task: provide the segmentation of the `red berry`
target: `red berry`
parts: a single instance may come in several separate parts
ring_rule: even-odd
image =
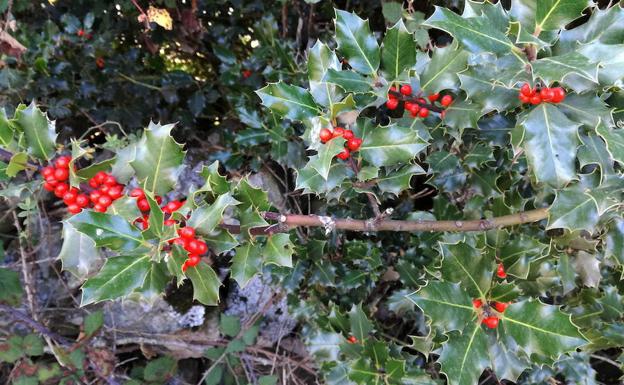
[[[243,69],[242,74],[244,78],[249,78],[252,74],[253,73],[249,70],[244,70]]]
[[[55,163],[56,168],[69,168],[69,165],[71,161],[71,157],[69,156],[62,156],[58,158]]]
[[[446,95],[442,97],[441,102],[440,102],[442,106],[447,107],[453,102],[453,99],[451,95]]]
[[[91,192],[89,196],[92,203],[97,204],[97,203],[99,199],[102,195],[102,193],[97,190],[92,192]]]
[[[99,69],[103,69],[105,65],[105,62],[103,58],[102,57],[98,57],[96,60],[96,65]]]
[[[499,302],[495,302],[493,305],[493,306],[499,313],[503,313],[505,311],[509,304],[507,303]]]
[[[536,105],[540,103],[541,103],[542,100],[540,96],[538,95],[537,95],[530,97],[530,100],[529,100],[532,105]]]
[[[137,202],[137,207],[138,207],[140,211],[148,211],[150,210],[150,206],[149,203],[146,198],[140,198]]]
[[[51,166],[45,166],[41,171],[41,173],[44,178],[44,179],[51,176],[54,176],[55,168]]]
[[[193,239],[195,236],[195,229],[192,227],[187,226],[178,230],[178,236],[179,234],[181,238],[189,239]]]
[[[103,194],[105,194],[107,195],[111,187],[107,185],[101,185],[98,190]]]
[[[103,213],[106,212],[107,209],[108,208],[99,204],[95,204],[93,208],[94,211]]]
[[[54,178],[58,181],[63,181],[67,180],[69,176],[69,172],[68,169],[62,168],[56,168],[54,172]]]
[[[349,140],[355,137],[355,135],[352,130],[346,129],[345,131],[344,129],[343,137],[345,140]]]
[[[499,321],[498,317],[494,316],[489,316],[484,319],[483,322],[488,328],[493,329],[497,327],[499,323]]]
[[[55,175],[51,175],[47,177],[45,177],[45,181],[55,186],[59,183],[54,176]]]
[[[90,33],[86,35],[86,39],[89,40],[91,39],[93,35]]]
[[[117,185],[110,187],[110,189],[108,191],[108,195],[111,199],[115,200],[120,198],[123,194],[123,186],[119,185]]]
[[[475,308],[480,308],[483,304],[482,300],[480,299],[473,299],[472,303]]]
[[[362,139],[360,138],[352,138],[347,142],[347,146],[350,151],[357,151],[360,147],[362,143]]]
[[[191,253],[188,257],[187,264],[188,262],[189,267],[193,267],[197,265],[201,262],[201,258],[199,255]]]
[[[422,118],[424,118],[428,117],[429,113],[429,110],[427,108],[423,107],[422,107],[419,111],[418,115]]]
[[[75,191],[71,191],[71,190],[65,193],[62,198],[65,204],[68,205],[74,204],[76,201],[77,195],[78,195]]]
[[[200,246],[199,245],[199,241],[196,239],[191,239],[186,243],[185,248],[189,253],[194,254],[199,254],[199,250]]]
[[[205,242],[200,240],[197,240],[197,250],[198,250],[197,254],[201,255],[206,253],[208,250],[208,248]]]
[[[81,212],[82,210],[82,208],[76,204],[71,204],[69,205],[68,206],[68,211],[72,214],[76,214]]]
[[[117,185],[117,181],[115,177],[109,174],[108,174],[104,180],[103,183],[104,184],[111,187]]]
[[[434,102],[438,100],[440,96],[439,93],[434,93],[436,94],[432,94],[428,96],[429,101],[433,103]]]
[[[415,103],[412,103],[410,107],[409,105],[409,108],[406,107],[410,112],[413,117],[414,117],[417,115],[421,108],[419,104]]]
[[[130,193],[129,195],[132,197],[139,198],[143,198],[145,195],[142,189],[140,188],[134,188]]]
[[[350,151],[348,149],[344,148],[340,153],[336,155],[339,159],[343,160],[347,160],[348,159],[350,155]]]
[[[162,197],[157,195],[153,197],[155,198],[154,199],[159,206],[162,202]]]
[[[172,226],[176,224],[177,222],[176,220],[170,219],[166,219],[168,220],[164,220],[164,225],[167,226]]]
[[[75,200],[76,204],[81,207],[87,207],[89,204],[89,197],[85,194],[78,194]]]
[[[400,89],[400,93],[406,96],[410,96],[412,93],[412,88],[410,85],[406,84],[404,85],[402,85]]]
[[[558,103],[562,102],[565,98],[566,94],[564,89],[560,87],[556,87],[551,89],[553,93],[553,96],[551,100],[554,103]]]
[[[341,137],[343,136],[345,131],[344,128],[340,127],[335,127],[333,132],[333,136],[334,138]]]
[[[62,198],[64,195],[69,189],[69,185],[65,183],[61,183],[57,185],[56,186],[54,192],[55,196],[59,198]]]
[[[523,94],[519,94],[519,100],[524,104],[530,103],[530,97],[527,96]]]
[[[98,202],[97,203],[102,206],[107,207],[111,205],[112,204],[112,200],[109,196],[105,195],[102,195],[98,200]]]
[[[503,279],[507,277],[507,273],[505,272],[504,265],[501,263],[498,264],[496,275],[500,278]]]
[[[45,190],[51,192],[55,190],[55,185],[48,182],[44,182],[43,187]]]
[[[386,103],[386,107],[390,110],[394,110],[398,107],[399,103],[400,102],[396,99],[389,99]]]
[[[99,186],[99,185],[95,179],[93,178],[92,177],[89,181],[89,185],[93,188],[98,188]]]
[[[358,339],[354,336],[349,336],[347,339],[348,343],[353,344],[354,344],[358,342]]]
[[[175,200],[174,201],[170,201],[165,207],[170,213],[172,213],[176,211],[183,206],[183,203],[179,201]]]
[[[547,102],[551,100],[554,96],[554,92],[549,88],[542,88],[540,92],[540,96],[542,100]]]
[[[188,261],[189,260],[185,261],[181,267],[181,270],[184,272],[188,269],[189,265],[188,266]]]
[[[106,178],[108,174],[103,171],[100,171],[96,173],[93,178],[96,182],[98,184],[102,184]]]
[[[333,137],[333,133],[328,129],[326,128],[322,128],[324,129],[321,129],[319,136],[322,143],[324,143],[332,139]]]
[[[524,83],[521,87],[520,91],[521,95],[527,96],[528,97],[532,96],[532,91],[531,87],[528,83]]]
[[[79,29],[77,32],[77,36],[81,37],[85,35],[83,34],[85,34],[83,29]]]

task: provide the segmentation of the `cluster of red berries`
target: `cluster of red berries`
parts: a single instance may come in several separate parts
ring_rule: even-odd
[[[96,66],[100,69],[103,69],[105,66],[105,60],[101,57],[97,57],[95,61]]]
[[[415,118],[418,117],[425,118],[429,116],[430,112],[429,108],[426,107],[427,101],[425,98],[419,97],[412,100],[404,100],[404,106],[405,110],[409,111],[411,116]],[[399,93],[406,97],[411,97],[413,91],[410,85],[405,84],[401,86],[399,90],[395,87],[390,87],[388,95],[388,99],[386,102],[386,107],[390,110],[394,110],[399,107],[401,102]],[[436,93],[427,96],[428,101],[433,104],[439,100],[440,105],[443,107],[447,107],[452,104],[453,100],[452,95],[445,95],[440,98],[440,93]],[[444,118],[444,110],[440,115]]]
[[[503,264],[501,263],[499,263],[497,267],[497,269],[496,274],[499,278],[504,279],[507,277],[507,273],[506,272]]]
[[[499,323],[499,318],[495,315],[489,313],[489,309],[493,308],[499,313],[504,313],[506,309],[509,305],[509,303],[499,302],[493,302],[488,305],[487,309],[485,309],[485,313],[487,316],[483,318],[482,323],[486,325],[489,328],[493,329],[497,327]],[[480,299],[473,299],[472,303],[475,308],[478,309],[483,307],[483,301]]]
[[[138,208],[142,213],[142,216],[137,218],[134,223],[140,225],[143,230],[146,230],[149,226],[149,218],[150,206],[144,191],[140,188],[134,188],[129,195],[131,197],[138,198],[136,203]],[[172,226],[180,222],[171,218],[171,215],[185,204],[185,201],[173,200],[160,207],[165,215],[164,226]],[[162,197],[157,195],[153,198],[159,206],[162,202]]]
[[[343,127],[335,127],[333,131],[327,128],[321,129],[319,136],[322,143],[325,143],[332,139],[342,137],[345,141],[345,147],[340,153],[336,155],[339,159],[343,160],[347,160],[350,156],[352,152],[358,151],[362,143],[362,139],[355,136],[352,130],[341,128]]]
[[[541,89],[533,88],[527,83],[522,85],[519,93],[519,97],[520,101],[524,104],[530,104],[535,105],[539,104],[543,102],[556,103],[562,102],[565,98],[566,94],[564,89],[560,87],[548,88],[550,87],[542,87]]]
[[[78,32],[77,30],[76,34],[78,37],[83,37],[87,40],[89,40],[92,38],[92,34],[91,33],[87,33],[82,29],[78,29]]]
[[[68,182],[69,176],[69,168],[71,160],[71,156],[60,156],[54,163],[43,168],[41,173],[45,181],[43,185],[44,189],[55,194],[57,198],[62,199],[67,206],[69,212],[73,214],[79,213],[83,208],[89,206],[90,202],[89,198],[86,194],[82,194],[77,188],[71,187]]]
[[[178,232],[179,237],[170,240],[169,243],[181,246],[188,252],[188,257],[182,266],[182,271],[186,271],[189,267],[193,267],[199,264],[201,260],[201,255],[206,253],[208,250],[207,244],[202,240],[196,237],[196,233],[194,227],[186,226],[179,229]]]
[[[94,189],[89,195],[90,200],[93,205],[93,210],[97,212],[106,212],[109,206],[116,200],[122,197],[124,193],[124,185],[118,183],[115,177],[112,175],[103,171],[98,171],[88,182],[90,187]]]
[[[347,338],[347,342],[351,344],[355,344],[358,343],[358,339],[355,336],[351,335]]]

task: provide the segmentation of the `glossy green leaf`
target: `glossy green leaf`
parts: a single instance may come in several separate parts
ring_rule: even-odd
[[[278,266],[292,267],[292,256],[294,253],[294,246],[290,239],[289,233],[282,233],[278,234],[272,234],[267,238],[267,242],[263,251],[266,264],[274,264]]]
[[[129,294],[136,289],[142,286],[148,273],[151,263],[149,255],[130,255],[107,258],[101,270],[93,277],[87,280],[82,287],[82,291],[81,306],[83,306],[100,301],[113,299],[125,296]]]
[[[554,82],[560,82],[570,75],[575,74],[589,81],[598,83],[598,62],[592,62],[586,57],[576,52],[572,52],[559,56],[552,56],[539,59],[531,63],[534,78],[542,79],[547,84]]]
[[[107,247],[116,250],[121,250],[128,251],[136,249],[145,242],[139,230],[135,227],[119,216],[96,212],[88,210],[83,210],[82,212],[71,217],[67,221],[75,230],[88,236],[94,240],[97,247]]]
[[[443,257],[441,270],[443,278],[447,281],[452,282],[460,282],[469,294],[474,298],[486,298],[486,294],[489,290],[491,284],[493,272],[493,264],[491,259],[483,252],[466,243],[450,244],[440,243],[441,256]]]
[[[20,171],[25,170],[27,165],[28,159],[28,154],[24,152],[20,152],[13,154],[10,159],[9,163],[6,168],[5,172],[7,176],[11,177],[15,177]]]
[[[270,205],[267,192],[250,184],[248,178],[244,178],[237,184],[234,196],[235,199],[241,203],[237,205],[242,211],[252,207],[261,211],[265,211],[269,209],[271,205]]]
[[[609,128],[605,123],[601,121],[596,127],[596,131],[602,138],[605,142],[609,152],[615,161],[619,163],[620,165],[624,165],[624,129],[618,128]]]
[[[567,24],[575,19],[580,17],[582,12],[588,5],[588,0],[541,0],[536,2],[535,3],[535,31],[543,31],[558,30],[563,28]],[[530,3],[532,0],[521,0],[525,3]]]
[[[541,104],[533,109],[525,119],[519,123],[524,131],[523,145],[532,171],[538,181],[554,187],[563,187],[575,177],[575,168],[576,148],[578,144],[577,131],[579,124],[570,120],[556,107],[549,104]]]
[[[235,252],[232,262],[231,269],[231,277],[237,282],[240,287],[245,287],[250,280],[254,276],[259,273],[262,266],[262,250],[259,245],[255,245],[250,242],[244,244],[237,247],[234,252]]]
[[[320,112],[319,108],[311,94],[305,89],[281,82],[269,84],[263,88],[256,91],[257,95],[261,98],[262,104],[270,109],[278,115],[296,121],[302,121],[317,116]]]
[[[344,140],[341,138],[335,138],[324,144],[319,149],[318,154],[311,157],[308,164],[312,169],[316,170],[323,179],[327,180],[329,175],[332,162],[341,162],[336,157],[337,154],[341,152],[344,147]]]
[[[438,360],[441,365],[441,370],[447,377],[449,385],[472,385],[477,384],[480,376],[484,369],[489,365],[488,348],[488,342],[484,328],[477,323],[471,322],[461,334],[457,332],[453,332],[449,334],[449,341],[443,345],[442,351]]]
[[[193,299],[198,301],[203,304],[209,306],[216,306],[219,302],[219,287],[221,286],[221,282],[219,278],[212,268],[203,261],[198,265],[187,269],[186,274],[190,279],[193,285]]]
[[[369,333],[373,330],[373,325],[368,318],[364,312],[361,303],[357,305],[353,305],[349,313],[349,321],[351,329],[351,334],[356,337],[360,341],[365,341],[368,337]]]
[[[588,194],[572,189],[574,190],[562,190],[558,192],[554,202],[549,210],[549,216],[548,229],[559,228],[563,228],[571,230],[586,230],[593,234],[594,228],[598,221],[598,210],[595,200]]]
[[[139,288],[137,290],[146,301],[153,303],[158,297],[162,296],[168,282],[169,278],[166,273],[166,268],[165,263],[158,263],[152,262],[150,266],[143,285]]]
[[[396,170],[387,170],[385,175],[375,178],[377,185],[382,192],[398,195],[403,191],[409,189],[411,180],[414,175],[423,175],[427,173],[422,167],[416,164],[411,164]]]
[[[458,283],[430,281],[428,284],[417,291],[408,295],[408,298],[418,306],[431,320],[432,324],[447,331],[457,330],[461,330],[477,316],[472,305],[472,298],[462,289]]]
[[[328,83],[335,84],[344,90],[345,92],[360,93],[368,92],[372,90],[371,81],[367,78],[353,71],[344,70],[344,71],[335,70],[330,68],[327,72],[324,79]]]
[[[376,127],[371,124],[367,124],[362,128],[360,136],[364,139],[359,151],[364,160],[377,167],[393,165],[404,162],[408,162],[426,148],[428,144],[419,137],[418,133],[407,127],[402,127],[392,124],[386,127]]]
[[[459,46],[456,40],[453,43],[445,47],[434,49],[431,60],[427,65],[424,71],[420,76],[421,89],[430,94],[438,92],[447,89],[455,89],[459,83],[458,74],[466,69],[469,53]]]
[[[218,197],[215,202],[209,205],[204,205],[199,207],[193,211],[188,221],[188,225],[195,228],[199,233],[208,235],[222,222],[224,211],[231,206],[235,206],[240,203],[235,199],[234,199],[229,192]]]
[[[350,66],[355,70],[364,74],[376,74],[378,68],[380,63],[380,51],[375,36],[371,33],[368,22],[359,18],[356,14],[336,9],[335,27],[336,31],[336,40],[339,52],[346,58]]]
[[[135,170],[137,178],[141,181],[147,190],[158,195],[163,195],[172,190],[178,181],[180,168],[184,159],[185,153],[182,149],[182,145],[177,143],[171,136],[171,131],[175,125],[171,124],[165,125],[156,124],[151,121],[137,145],[136,152],[134,160],[130,161],[131,167]]]
[[[393,80],[398,79],[405,70],[411,68],[416,62],[416,44],[412,35],[405,26],[402,20],[399,20],[393,27],[387,30],[383,41],[381,61],[384,71],[388,76],[388,80]]]
[[[512,88],[508,88],[494,81],[490,81],[485,74],[485,70],[478,70],[470,69],[457,75],[461,83],[461,87],[467,94],[468,98],[476,104],[482,106],[482,113],[493,111],[504,111],[515,108],[520,105],[518,98],[518,94],[519,90]]]
[[[341,70],[341,64],[335,53],[324,44],[317,40],[314,46],[308,52],[308,77],[310,84],[310,92],[318,104],[332,109],[332,106],[342,98],[340,91],[336,86],[325,81],[326,74],[329,69],[337,70]]]
[[[95,241],[87,235],[76,230],[71,223],[66,222],[63,227],[63,243],[58,257],[62,263],[62,269],[71,273],[79,279],[83,279],[95,272],[100,266],[102,262],[99,254],[97,250]]]
[[[55,123],[49,120],[46,115],[37,107],[34,101],[27,107],[21,105],[15,112],[15,122],[24,133],[29,153],[34,157],[43,160],[48,160],[54,156],[56,146],[55,142],[57,136],[55,130]]]

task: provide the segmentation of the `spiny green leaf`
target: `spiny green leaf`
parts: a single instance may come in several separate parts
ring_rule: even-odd
[[[472,297],[486,298],[486,294],[489,290],[491,283],[493,268],[492,260],[483,252],[466,243],[450,244],[440,243],[440,250],[443,258],[441,271],[445,280],[451,282],[460,282]]]
[[[469,323],[461,334],[455,331],[449,334],[449,341],[443,345],[442,351],[438,360],[441,365],[441,370],[447,377],[449,385],[472,385],[477,384],[480,376],[483,371],[490,363],[487,355],[488,347],[488,340],[482,326],[473,321]]]
[[[524,132],[523,145],[525,149],[530,166],[538,181],[554,187],[563,187],[576,176],[575,169],[576,148],[578,144],[577,131],[579,124],[568,119],[557,107],[544,103],[534,108],[520,124]]]
[[[382,63],[385,73],[388,74],[388,80],[393,80],[398,79],[405,70],[412,67],[416,62],[416,45],[412,34],[408,32],[402,20],[399,20],[393,27],[387,30],[383,41],[382,50]]]
[[[610,153],[614,160],[620,164],[620,165],[624,165],[624,129],[609,128],[604,122],[600,121],[596,128],[596,132],[603,138]]]
[[[574,189],[562,190],[558,192],[555,200],[549,210],[549,220],[547,229],[559,228],[563,228],[571,230],[586,230],[591,233],[594,233],[594,228],[599,219],[597,206],[595,201],[590,195]]]
[[[364,139],[359,151],[364,160],[377,167],[394,165],[412,160],[419,153],[426,148],[428,144],[419,137],[418,133],[407,127],[400,127],[395,124],[392,124],[386,127],[375,127],[373,123],[368,122],[361,129],[360,137]]]
[[[337,70],[341,69],[340,61],[332,50],[324,44],[317,40],[314,46],[308,52],[308,78],[310,82],[310,91],[316,102],[332,110],[332,106],[342,98],[340,90],[333,84],[329,84],[324,80],[329,69]]]
[[[289,235],[285,233],[278,234],[273,234],[268,237],[266,245],[264,249],[265,262],[268,264],[274,264],[278,266],[292,267],[292,256],[294,252],[294,246],[290,239]]]
[[[324,81],[338,86],[346,92],[353,93],[362,93],[372,91],[371,82],[365,77],[353,71],[339,71],[330,68],[325,75]]]
[[[256,91],[257,95],[261,98],[263,105],[267,107],[280,116],[297,121],[303,121],[309,118],[317,116],[320,112],[319,108],[315,102],[311,94],[305,89],[299,87],[286,84],[281,81],[277,83],[271,83],[263,88]]]
[[[531,63],[533,70],[533,77],[541,79],[547,84],[554,82],[562,82],[568,75],[575,74],[583,78],[596,83],[598,82],[598,62],[591,62],[588,58],[577,52],[572,52],[559,56],[552,56],[539,59]]]
[[[211,233],[222,221],[224,212],[228,207],[237,205],[241,202],[236,201],[229,192],[218,197],[215,202],[209,205],[203,205],[193,211],[188,221],[188,225],[195,228],[199,232],[206,235]]]
[[[349,319],[351,330],[351,334],[356,337],[360,341],[365,341],[368,337],[369,333],[373,330],[373,325],[368,318],[364,312],[361,303],[357,305],[353,305],[351,310],[349,313]]]
[[[97,247],[107,247],[116,250],[130,251],[135,249],[142,245],[144,241],[140,231],[125,220],[119,216],[96,212],[88,210],[83,210],[82,212],[71,217],[66,221],[76,230],[87,235],[95,241]]]
[[[424,71],[420,76],[421,88],[426,92],[432,94],[447,89],[455,89],[458,83],[458,73],[466,69],[469,53],[463,49],[459,47],[456,39],[452,44],[442,48],[436,48],[433,52],[432,58],[426,67]]]
[[[15,110],[15,122],[25,134],[26,143],[28,147],[28,152],[36,158],[43,160],[48,160],[54,156],[56,146],[55,143],[57,136],[55,132],[55,123],[49,120],[46,115],[37,107],[34,101],[26,108],[23,104]]]
[[[459,284],[455,283],[431,281],[425,286],[416,292],[408,295],[408,298],[418,306],[431,319],[432,324],[447,331],[456,330],[463,330],[466,324],[470,323],[477,316],[472,305],[472,299],[465,291],[461,289]]]
[[[344,140],[341,138],[334,138],[320,147],[317,155],[311,156],[308,165],[319,173],[318,174],[324,179],[327,180],[329,175],[330,169],[332,162],[340,162],[336,157],[336,155],[341,152],[344,147]]]
[[[250,207],[252,207],[261,211],[265,211],[269,209],[270,205],[267,192],[250,184],[248,178],[243,178],[236,187],[234,198],[240,202],[238,206],[241,210],[245,210]]]
[[[235,254],[232,260],[231,273],[232,278],[238,283],[240,287],[245,287],[254,275],[258,274],[262,266],[261,246],[255,245],[249,242],[235,248]]]
[[[149,255],[131,255],[107,258],[101,270],[93,277],[87,280],[82,287],[82,293],[81,306],[83,306],[100,301],[113,299],[125,296],[143,285],[151,264]]]
[[[216,306],[219,302],[219,288],[221,285],[219,278],[212,268],[203,261],[198,265],[187,269],[186,274],[190,279],[193,285],[193,299],[197,300],[201,303],[208,306]]]
[[[371,33],[368,22],[359,18],[356,14],[336,9],[335,28],[336,26],[336,41],[340,52],[348,61],[350,66],[355,70],[364,74],[376,74],[378,68],[380,63],[380,56],[379,47],[373,34]]]
[[[71,223],[65,222],[63,228],[63,243],[58,257],[62,263],[62,269],[68,271],[80,279],[83,279],[90,275],[98,269],[101,263],[101,258],[97,250],[95,241],[85,234],[76,230]]]
[[[179,176],[180,168],[184,159],[185,153],[182,149],[182,145],[175,142],[170,133],[174,126],[173,124],[163,125],[157,124],[150,122],[141,139],[137,144],[135,159],[130,161],[131,166],[135,170],[137,178],[142,182],[147,190],[158,195],[163,195],[170,191],[177,184]]]

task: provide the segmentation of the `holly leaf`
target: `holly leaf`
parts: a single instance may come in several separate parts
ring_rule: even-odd
[[[332,110],[333,104],[340,100],[342,96],[340,92],[334,84],[329,84],[324,80],[326,74],[329,69],[340,70],[341,66],[339,59],[331,49],[321,42],[318,39],[314,46],[308,52],[308,64],[307,62],[308,77],[310,84],[310,92],[317,103]]]
[[[594,83],[598,82],[598,62],[591,62],[588,58],[577,52],[572,52],[559,56],[551,56],[542,58],[532,62],[533,74],[534,78],[542,79],[547,84],[554,82],[562,82],[568,75],[575,74]]]
[[[616,6],[603,9],[594,7],[588,20],[584,23],[571,29],[562,30],[556,48],[564,52],[566,52],[576,48],[579,43],[586,43],[594,41],[598,41],[607,44],[616,44],[621,43],[624,36],[624,8]]]
[[[411,68],[416,62],[416,44],[412,35],[405,26],[402,20],[399,19],[397,23],[391,28],[387,30],[383,41],[381,61],[385,72],[388,76],[388,80],[397,80],[405,70]]]
[[[394,124],[384,127],[375,127],[373,123],[368,122],[362,129],[360,137],[364,138],[359,153],[369,163],[377,167],[384,166],[394,165],[398,163],[408,162],[429,145],[419,137],[417,132],[412,130],[408,127],[400,127]]]
[[[230,250],[237,246],[239,243],[234,236],[224,229],[219,229],[216,231],[214,231],[209,234],[202,234],[204,240],[207,244],[214,252],[216,254],[220,254]]]
[[[367,78],[353,71],[346,71],[336,70],[329,68],[324,79],[325,82],[337,85],[346,92],[351,93],[364,93],[372,90],[371,83]]]
[[[209,306],[216,306],[219,302],[219,287],[221,286],[221,282],[219,278],[212,268],[203,261],[198,265],[187,269],[186,274],[190,279],[193,285],[193,299],[198,301],[203,304]]]
[[[267,264],[274,264],[278,266],[292,267],[292,256],[294,253],[294,246],[290,239],[289,233],[281,233],[279,234],[273,234],[268,237],[264,250],[265,260]]]
[[[244,244],[237,247],[231,264],[231,276],[238,284],[242,288],[246,286],[252,277],[259,273],[262,266],[262,261],[261,248],[259,245],[255,245],[250,242]]]
[[[163,294],[164,291],[169,278],[166,273],[164,263],[160,263],[152,262],[150,266],[144,282],[142,286],[136,290],[146,300],[152,303]]]
[[[567,24],[575,19],[580,17],[583,10],[588,7],[588,2],[584,0],[542,0],[535,2],[528,0],[520,0],[521,3],[528,4],[532,3],[535,10],[535,27],[534,31],[548,31],[561,29]]]
[[[508,88],[496,82],[488,80],[483,71],[472,68],[464,72],[457,74],[461,83],[461,89],[465,91],[469,99],[482,107],[481,112],[483,114],[492,111],[504,111],[518,107],[520,103],[518,99],[518,90],[513,88]]]
[[[269,209],[271,205],[270,205],[267,192],[250,184],[248,178],[246,177],[240,181],[236,187],[234,198],[239,202],[238,206],[241,210],[245,210],[251,207],[261,211],[265,211]]]
[[[420,76],[421,89],[430,94],[436,93],[442,90],[449,89],[455,89],[458,84],[458,73],[464,71],[467,67],[467,61],[470,53],[459,47],[457,40],[454,40],[452,44],[442,48],[436,48],[433,52],[432,58],[423,71]]]
[[[230,192],[219,196],[212,204],[200,206],[192,212],[191,216],[188,221],[188,225],[195,228],[199,233],[209,235],[222,221],[224,212],[228,207],[238,205],[240,202],[233,198]]]
[[[325,180],[327,180],[329,175],[331,165],[333,161],[337,161],[339,160],[334,160],[337,154],[341,152],[344,147],[344,140],[341,138],[334,138],[320,147],[317,155],[312,156],[308,162],[308,166],[317,171],[320,176]]]
[[[587,165],[594,164],[600,166],[601,176],[601,182],[605,180],[605,175],[614,175],[615,171],[613,167],[614,163],[607,149],[605,142],[597,135],[593,135],[589,136],[581,136],[580,139],[583,144],[578,151],[578,158],[580,166],[583,167]]]
[[[501,324],[506,334],[512,337],[521,349],[536,363],[547,363],[558,358],[561,354],[572,351],[586,343],[586,339],[572,322],[570,316],[561,312],[557,306],[544,304],[533,299],[511,304],[502,316]]]
[[[596,131],[603,139],[606,143],[607,148],[613,159],[621,165],[624,165],[624,129],[609,128],[605,123],[601,121],[596,127]]]
[[[435,11],[431,17],[425,21],[425,25],[444,30],[460,41],[463,46],[468,50],[473,53],[491,52],[498,55],[505,54],[517,49],[504,33],[499,30],[490,22],[488,18],[484,16],[464,18],[448,9],[436,6]]]
[[[401,192],[410,188],[410,184],[411,178],[415,175],[425,175],[426,171],[420,166],[416,164],[411,164],[396,170],[386,170],[386,174],[384,176],[376,178],[375,180],[380,190],[384,193],[390,193],[398,196]],[[358,177],[362,173],[362,169],[358,175]],[[379,170],[375,166],[374,170]]]
[[[605,247],[605,257],[609,258],[613,258],[619,265],[624,265],[624,219],[620,218],[616,218],[610,225],[606,234]]]
[[[328,175],[326,179],[316,170],[309,165],[297,170],[296,189],[303,189],[305,193],[317,193],[315,194],[327,193],[339,186],[348,176],[350,169],[343,163],[334,162],[330,167]]]
[[[448,380],[449,385],[472,385],[477,384],[480,376],[483,371],[490,363],[488,355],[488,340],[485,332],[481,326],[475,322],[469,322],[462,334],[456,331],[448,334],[449,338],[447,342],[442,345],[442,350],[438,360],[441,365],[441,372],[445,374]]]
[[[127,255],[107,258],[101,270],[93,277],[87,280],[82,287],[81,307],[89,304],[99,302],[105,300],[109,300],[125,296],[143,285],[149,269],[151,265],[151,259],[149,255]]]
[[[368,22],[359,18],[356,14],[336,9],[335,27],[336,33],[336,40],[340,53],[347,59],[350,66],[356,71],[365,74],[375,74],[380,64],[380,54],[378,45],[374,35],[371,33]]]
[[[101,262],[101,258],[97,250],[95,241],[85,234],[78,231],[69,222],[65,222],[63,228],[63,242],[60,253],[57,258],[61,260],[63,270],[68,271],[78,278],[83,279],[95,272],[100,266]]]
[[[145,242],[139,230],[135,227],[119,216],[86,210],[73,216],[66,221],[76,230],[88,236],[95,241],[96,247],[107,247],[113,250],[119,250],[128,251],[136,249]]]
[[[578,94],[573,93],[567,96],[558,106],[562,112],[566,114],[571,120],[579,122],[591,127],[596,127],[600,121],[606,122],[610,125],[613,121],[611,110],[604,101],[592,93]]]
[[[576,177],[575,166],[576,150],[578,143],[577,130],[580,124],[569,120],[557,107],[544,103],[534,108],[524,120],[520,122],[520,126],[524,131],[523,145],[531,168],[538,182],[542,182],[554,187],[562,187]]]
[[[592,196],[577,189],[569,189],[558,191],[555,199],[552,205],[549,209],[549,217],[547,229],[559,228],[563,228],[571,230],[586,230],[592,234],[599,218],[598,212],[598,208],[594,199]]]
[[[135,158],[129,162],[135,171],[137,177],[142,183],[148,191],[158,195],[164,195],[175,187],[178,182],[180,168],[185,156],[185,151],[182,150],[183,145],[179,144],[172,138],[170,133],[175,124],[162,125],[151,122],[144,132],[142,138],[137,142]]]
[[[365,341],[368,337],[369,333],[373,330],[373,325],[367,317],[362,308],[361,304],[353,305],[349,313],[349,321],[351,329],[351,334],[356,337],[360,341]]]
[[[270,83],[263,88],[256,91],[256,94],[262,99],[262,104],[270,109],[279,116],[287,118],[294,121],[302,121],[319,115],[320,110],[313,97],[308,91],[303,88],[286,84],[281,81],[277,83]]]
[[[605,44],[598,42],[593,42],[581,47],[578,52],[586,57],[594,63],[599,63],[598,76],[598,82],[605,86],[616,86],[621,87],[624,81],[624,44]]]
[[[466,324],[471,323],[476,314],[472,305],[472,298],[462,289],[458,283],[454,283],[434,281],[430,281],[427,285],[422,287],[417,291],[406,296],[413,302],[431,319],[432,325],[439,327],[446,331],[459,330],[463,330]]]
[[[55,130],[55,122],[49,120],[47,116],[36,106],[34,101],[27,107],[21,105],[16,109],[15,114],[14,121],[24,133],[29,154],[36,158],[43,160],[49,160],[54,156],[56,147],[55,141],[57,136]]]
[[[28,161],[28,154],[24,152],[17,152],[11,156],[9,163],[5,170],[6,175],[12,178],[16,176],[19,172],[25,169]]]
[[[481,251],[466,243],[451,244],[439,243],[441,255],[443,257],[441,270],[444,280],[451,282],[460,282],[464,288],[467,288],[468,294],[475,298],[486,299],[486,293],[489,291],[492,279],[492,262],[489,256]]]

